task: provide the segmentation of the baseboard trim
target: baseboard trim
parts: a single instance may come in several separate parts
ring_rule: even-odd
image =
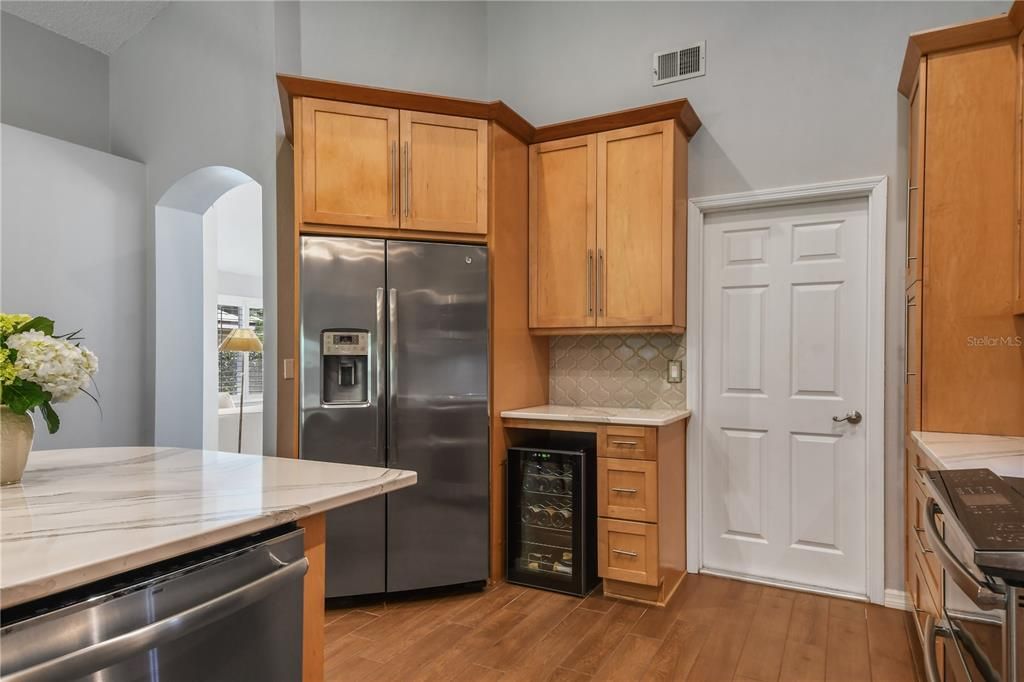
[[[733,572],[727,570],[702,568],[699,573],[786,589],[851,600],[863,602],[869,602],[868,597],[864,594],[851,593],[845,591],[762,577]]]
[[[907,611],[912,611],[912,605],[908,595],[904,590],[892,589],[885,589],[884,607]]]

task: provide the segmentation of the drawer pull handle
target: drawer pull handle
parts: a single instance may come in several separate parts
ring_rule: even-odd
[[[925,547],[922,541],[920,536],[924,531],[924,529],[916,526],[912,526],[918,546],[920,550],[923,554],[933,554],[934,550]]]
[[[613,548],[611,551],[616,554],[632,557],[634,558],[638,556],[637,552],[622,550]]]
[[[634,447],[638,445],[638,441],[630,441],[615,440],[611,441],[613,445]]]
[[[628,488],[614,487],[610,489],[614,492],[625,494],[636,494],[639,490],[635,488]]]

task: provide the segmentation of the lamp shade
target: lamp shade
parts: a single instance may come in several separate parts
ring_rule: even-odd
[[[236,328],[230,332],[228,336],[222,341],[219,347],[219,351],[238,352],[258,352],[262,351],[263,347],[261,342],[252,329],[248,328]]]

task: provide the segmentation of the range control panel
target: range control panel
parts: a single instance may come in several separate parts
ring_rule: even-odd
[[[1024,495],[1008,481],[985,469],[930,471],[931,477],[940,478],[954,512],[977,550],[988,551],[1024,550]]]

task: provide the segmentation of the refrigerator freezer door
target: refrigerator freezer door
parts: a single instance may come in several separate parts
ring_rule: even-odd
[[[388,466],[417,471],[418,485],[388,497],[388,592],[485,580],[488,574],[488,334],[488,276],[486,247],[391,241],[387,247],[387,278],[394,302],[390,309],[391,403]]]
[[[385,242],[379,240],[303,237],[301,243],[300,301],[301,331],[300,374],[300,458],[372,466],[385,465],[385,415],[383,375],[385,319]],[[335,597],[384,592],[386,559],[386,500],[380,496],[327,514],[326,547],[326,597]],[[366,402],[333,401],[324,386],[352,380],[330,364],[348,356],[334,354],[323,332],[330,330],[348,330],[369,335],[366,345],[366,371],[355,374],[358,381],[368,381]]]

